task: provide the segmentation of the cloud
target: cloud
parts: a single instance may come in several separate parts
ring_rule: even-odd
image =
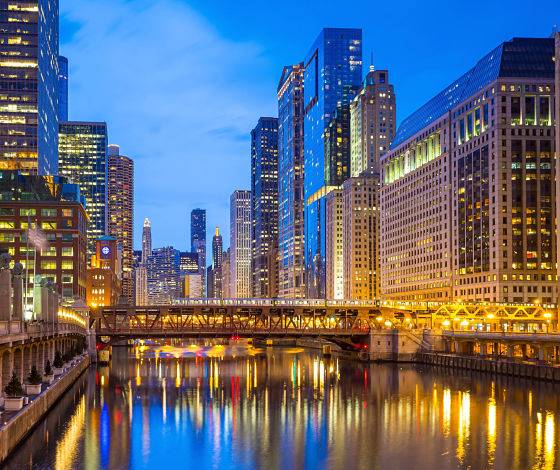
[[[121,152],[134,158],[136,165],[136,192],[135,237],[138,245],[143,217],[152,218],[155,245],[172,244],[182,249],[187,248],[187,219],[191,209],[198,206],[208,208],[209,233],[214,225],[220,225],[225,235],[229,233],[229,196],[234,189],[248,187],[250,174],[249,132],[260,116],[275,112],[275,75],[272,71],[270,82],[261,79],[271,65],[258,44],[238,41],[223,37],[208,21],[181,0],[61,0],[61,51],[70,61],[70,119],[108,121],[110,143],[121,144]]]

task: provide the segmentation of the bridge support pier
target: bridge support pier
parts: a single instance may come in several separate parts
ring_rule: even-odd
[[[86,344],[91,363],[97,363],[97,346],[96,333],[94,328],[90,328],[87,335],[86,340]]]

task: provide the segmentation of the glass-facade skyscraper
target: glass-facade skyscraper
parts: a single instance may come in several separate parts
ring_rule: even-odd
[[[58,68],[59,46],[59,0],[30,0],[25,2],[20,1],[0,2],[0,26],[4,40],[0,44],[0,53],[2,60],[0,67],[0,169],[18,169],[25,172],[49,175],[57,174],[58,126]]]
[[[68,59],[63,56],[59,56],[58,94],[58,110],[59,122],[64,122],[68,121],[68,81],[69,77],[68,64]]]
[[[333,165],[325,163],[325,131],[338,108],[348,104],[362,83],[362,30],[358,29],[327,28],[322,30],[304,60],[304,154],[305,238],[305,261],[307,296],[311,298],[324,298],[326,294],[326,232],[326,203],[325,196],[343,181],[331,181],[331,172],[325,171]]]
[[[150,305],[170,305],[174,299],[181,297],[180,252],[172,247],[156,248],[152,251],[152,255],[148,258],[146,267],[147,273],[148,298]]]
[[[275,272],[277,268],[276,258],[278,243],[278,119],[270,117],[261,117],[251,133],[251,179],[252,259],[251,265],[252,275],[251,289],[253,297],[260,298],[275,297],[277,290]]]
[[[66,177],[71,181],[78,185],[87,202],[86,210],[90,219],[88,230],[88,252],[90,256],[95,255],[95,240],[106,234],[108,227],[108,215],[107,211],[108,199],[107,187],[108,183],[108,155],[107,124],[102,122],[68,122],[60,124],[59,143],[59,174]]]
[[[206,288],[206,210],[197,208],[191,211],[191,251],[198,254],[199,264],[199,273],[201,276],[202,285],[205,292]],[[204,298],[204,291],[203,293],[202,292]]]
[[[278,298],[298,298],[305,297],[304,268],[304,185],[303,120],[303,63],[284,67],[277,91],[278,101],[278,268]]]

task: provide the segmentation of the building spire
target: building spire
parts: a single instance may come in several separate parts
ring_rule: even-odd
[[[374,53],[372,49],[371,54],[371,56],[369,70],[370,72],[374,72],[375,71],[374,60]]]
[[[215,232],[215,236],[219,236],[220,235],[220,231],[219,227],[216,227]]]

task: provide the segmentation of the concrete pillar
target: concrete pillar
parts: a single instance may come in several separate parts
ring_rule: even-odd
[[[22,321],[24,317],[24,304],[23,281],[24,271],[23,267],[21,263],[14,264],[12,280],[13,292],[13,306],[12,319],[18,321]]]
[[[32,346],[24,346],[23,349],[23,366],[21,378],[23,383],[24,379],[25,380],[31,369],[32,363]]]
[[[495,342],[493,344],[493,355],[498,356],[500,352],[499,343]]]
[[[488,344],[485,342],[480,342],[480,349],[479,354],[482,356],[486,356],[488,353]]]
[[[509,343],[506,345],[507,351],[507,357],[509,358],[513,358],[514,356],[514,345]]]
[[[12,295],[11,274],[8,268],[3,266],[3,264],[7,258],[4,256],[4,261],[0,260],[0,321],[7,321],[11,320],[12,316]]]
[[[544,345],[539,345],[541,346],[536,346],[538,350],[538,360],[543,362],[547,360],[547,355],[546,346]]]
[[[12,351],[8,349],[4,351],[1,357],[1,377],[2,387],[0,390],[0,396],[4,395],[3,394],[4,388],[8,383],[11,377],[13,368],[13,356]]]
[[[24,358],[23,357],[23,352],[22,348],[19,348],[15,350],[13,357],[13,372],[15,372],[18,377],[21,382],[23,378],[23,369],[24,371],[23,362]]]

